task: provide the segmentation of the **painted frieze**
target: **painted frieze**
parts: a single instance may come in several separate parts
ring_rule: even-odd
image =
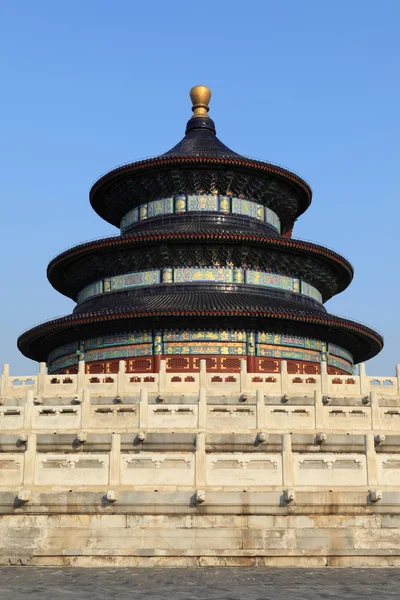
[[[284,334],[277,334],[270,332],[257,332],[257,342],[262,343],[286,346],[290,346],[315,350],[322,350],[323,341],[297,336],[288,335]]]
[[[245,280],[247,284],[256,285],[264,287],[287,290],[288,291],[294,291],[294,278],[289,277],[280,275],[253,270],[245,270]]]
[[[207,355],[256,356],[292,360],[298,360],[310,362],[320,362],[327,359],[329,365],[352,374],[353,360],[351,354],[344,349],[331,344],[329,357],[326,352],[327,344],[320,340],[298,336],[261,331],[211,330],[157,330],[153,331],[141,331],[106,335],[88,339],[80,344],[86,362],[156,355]],[[49,373],[78,364],[78,352],[78,343],[72,343],[60,347],[54,350],[49,357]]]
[[[337,357],[332,356],[328,356],[328,365],[334,367],[341,369],[348,372],[352,374],[353,372],[353,365],[352,360],[350,364],[347,361]]]
[[[48,360],[48,369],[49,373],[50,373],[64,369],[74,366],[78,363],[79,359],[78,355],[76,353],[71,355],[59,358],[52,361]]]
[[[48,356],[48,360],[51,362],[60,357],[68,355],[75,354],[78,350],[78,342],[71,342],[73,343],[66,344],[57,348],[56,348],[50,352]]]
[[[84,345],[85,350],[97,349],[106,347],[136,344],[147,343],[151,343],[153,338],[151,331],[145,331],[143,332],[138,332],[126,333],[111,335],[106,335],[85,340]]]
[[[171,197],[153,201],[148,204],[147,216],[150,218],[166,214],[172,214],[174,206],[174,199]]]
[[[303,281],[301,283],[301,293],[318,301],[318,302],[322,302],[322,295],[315,287]]]
[[[103,286],[103,280],[99,280],[94,283],[87,286],[78,294],[77,298],[77,302],[80,303],[91,297],[101,294],[104,291]]]
[[[214,341],[245,342],[247,335],[245,331],[225,330],[217,331],[219,330],[199,330],[195,331],[185,330],[179,331],[165,330],[163,333],[163,340],[166,342],[207,341]]]
[[[168,342],[164,343],[164,354],[169,355],[173,354],[184,355],[192,354],[211,355],[246,355],[246,344],[234,343],[229,342],[221,343],[217,343],[202,341],[204,342],[190,342],[183,344]]]
[[[298,360],[310,362],[321,362],[321,356],[320,352],[309,350],[296,350],[292,348],[262,344],[258,344],[257,349],[257,356],[294,360]]]
[[[174,282],[178,283],[197,282],[212,282],[233,283],[233,270],[229,268],[206,268],[187,267],[183,268],[174,268]]]
[[[333,344],[329,344],[329,354],[331,354],[344,359],[345,360],[350,362],[351,363],[353,362],[353,358],[350,352],[338,346]]]
[[[111,278],[111,291],[129,288],[139,287],[155,285],[160,283],[160,270],[151,270],[137,273],[133,273],[116,276]]]
[[[128,346],[123,346],[111,349],[95,350],[90,350],[85,353],[85,362],[91,362],[121,358],[147,356],[152,355],[153,351],[152,344],[135,344]]]
[[[215,195],[187,195],[187,211],[190,212],[207,211],[211,211],[216,212],[218,209],[218,197]]]
[[[121,232],[123,233],[131,226],[144,220],[168,214],[180,214],[188,212],[219,212],[223,214],[239,214],[268,224],[272,226],[280,233],[281,229],[280,219],[276,213],[267,207],[250,199],[230,197],[228,196],[208,194],[180,194],[174,197],[163,198],[135,207],[124,216],[120,223]]]
[[[173,283],[193,283],[210,282],[230,284],[244,284],[299,293],[308,296],[321,303],[323,299],[319,291],[311,285],[288,276],[263,272],[259,270],[246,269],[235,267],[182,267],[168,268],[119,275],[101,280],[87,286],[78,294],[77,299],[78,304],[96,295],[126,289]]]

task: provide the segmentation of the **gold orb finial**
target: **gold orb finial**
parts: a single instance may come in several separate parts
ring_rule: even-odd
[[[190,91],[190,96],[192,103],[193,117],[208,117],[209,106],[208,105],[210,101],[211,95],[211,90],[206,86],[202,85],[198,85],[193,87]]]

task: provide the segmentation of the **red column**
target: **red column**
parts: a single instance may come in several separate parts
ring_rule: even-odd
[[[253,373],[256,372],[256,357],[254,356],[247,356],[247,370],[249,373]]]
[[[160,370],[161,355],[157,355],[153,356],[153,373],[158,373]]]

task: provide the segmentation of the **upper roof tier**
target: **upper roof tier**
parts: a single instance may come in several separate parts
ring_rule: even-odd
[[[272,164],[247,158],[232,151],[217,138],[214,121],[208,116],[208,103],[211,96],[210,90],[204,86],[195,86],[190,93],[193,105],[193,117],[188,121],[184,138],[169,151],[157,157],[128,164],[110,171],[96,182],[90,191],[90,201],[95,211],[104,219],[118,227],[123,216],[134,207],[144,202],[182,194],[217,194],[251,198],[267,206],[277,213],[283,226],[282,234],[291,227],[293,223],[310,205],[312,193],[307,183],[292,172]]]

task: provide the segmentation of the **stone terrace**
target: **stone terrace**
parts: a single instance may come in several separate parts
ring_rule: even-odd
[[[208,373],[202,360],[198,374],[167,373],[163,362],[160,374],[126,375],[122,361],[118,375],[86,375],[83,362],[77,375],[47,375],[43,364],[35,377],[11,377],[5,365],[0,383],[0,564],[61,565],[96,566],[103,563],[124,566],[185,566],[206,565],[333,566],[400,565],[400,369],[395,377],[368,377],[362,365],[358,376],[327,375],[297,376],[288,374],[285,362],[281,373],[258,375],[247,373],[244,360],[240,374]]]

